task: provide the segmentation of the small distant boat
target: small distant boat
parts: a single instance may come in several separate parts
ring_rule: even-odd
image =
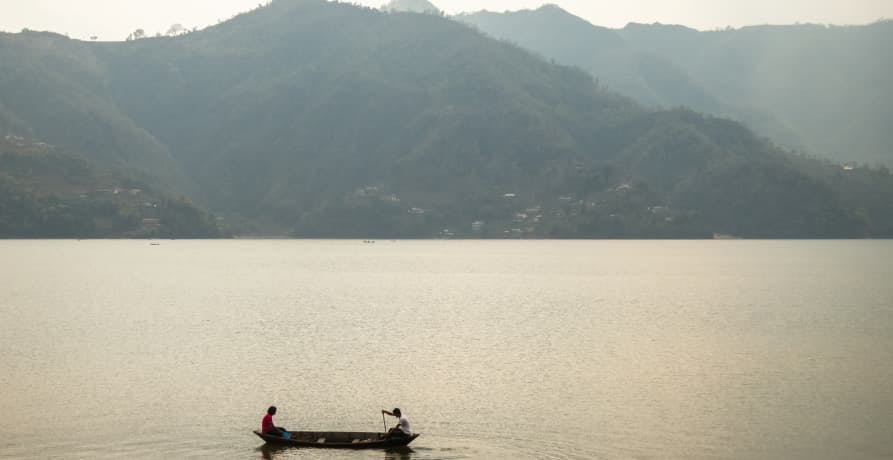
[[[161,244],[158,242],[151,242],[150,245],[153,246],[158,246]]]
[[[358,432],[289,432],[289,438],[266,434],[255,430],[254,433],[268,443],[288,446],[314,448],[349,449],[387,449],[406,446],[420,435],[414,434],[407,437],[387,437],[386,433]]]
[[[736,235],[719,233],[714,233],[713,235],[713,239],[716,240],[734,240],[741,239],[740,237]]]

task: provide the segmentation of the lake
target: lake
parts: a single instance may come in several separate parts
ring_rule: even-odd
[[[1,241],[0,250],[0,457],[31,458],[517,459],[664,458],[695,459],[893,459],[893,241],[286,241],[165,241],[154,247],[147,241]],[[368,431],[382,430],[381,408],[401,407],[420,436],[407,451],[340,452],[266,448],[252,432],[271,403],[279,407],[276,423],[290,429]]]

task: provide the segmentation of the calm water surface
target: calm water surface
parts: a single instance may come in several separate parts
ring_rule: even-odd
[[[697,459],[893,459],[893,241],[697,241],[693,242],[405,241],[163,241],[156,247],[145,241],[4,241],[0,251],[0,457],[33,458],[515,459],[664,458]],[[382,428],[380,408],[402,407],[421,436],[407,452],[328,452],[293,449],[265,449],[252,432],[271,403],[281,408],[276,422],[291,429],[376,431]]]

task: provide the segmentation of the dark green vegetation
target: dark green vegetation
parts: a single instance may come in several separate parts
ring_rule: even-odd
[[[0,139],[0,236],[10,238],[41,238],[164,237],[199,238],[222,236],[212,219],[183,198],[172,199],[125,175],[100,171],[83,157],[60,152],[48,145],[11,137]]]
[[[58,145],[97,164],[124,168],[143,183],[186,195],[224,218],[238,234],[288,234],[305,237],[429,237],[446,235],[492,237],[710,237],[715,232],[751,237],[856,237],[893,235],[893,180],[887,170],[851,169],[785,153],[739,124],[683,110],[653,112],[596,84],[586,72],[548,63],[515,46],[493,40],[460,23],[434,15],[390,13],[320,0],[282,0],[198,33],[109,44],[74,42],[58,35],[29,33],[0,36],[0,48],[17,65],[0,67],[0,119],[5,129]]]
[[[513,42],[563,64],[580,66],[608,86],[630,96],[647,105],[668,107],[685,106],[699,111],[740,120],[785,146],[845,162],[853,161],[893,165],[893,131],[889,127],[893,112],[893,96],[889,76],[893,69],[893,20],[864,26],[830,27],[820,25],[762,26],[703,32],[680,26],[631,24],[623,29],[615,30],[595,26],[554,6],[546,6],[537,10],[502,14],[483,12],[457,18],[493,36]]]

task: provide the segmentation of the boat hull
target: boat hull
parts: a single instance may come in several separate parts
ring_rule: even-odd
[[[406,446],[420,435],[414,434],[407,437],[395,437],[387,438],[385,433],[349,432],[290,432],[290,438],[285,438],[278,436],[261,433],[260,431],[254,431],[255,434],[268,443],[285,446],[312,448],[343,449],[387,449]]]

